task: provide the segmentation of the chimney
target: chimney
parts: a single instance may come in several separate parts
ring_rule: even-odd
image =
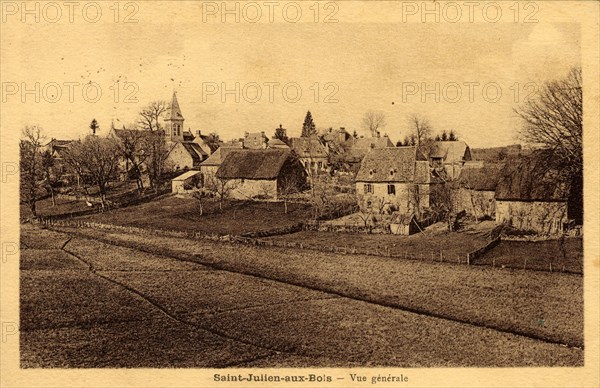
[[[246,139],[249,135],[249,132],[247,131],[244,132],[244,136]]]
[[[201,130],[196,130],[196,135],[197,137],[201,137]]]

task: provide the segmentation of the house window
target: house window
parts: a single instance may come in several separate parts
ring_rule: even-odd
[[[366,194],[373,193],[373,188],[372,184],[365,184],[364,187],[364,193]]]
[[[395,186],[394,184],[388,184],[387,189],[388,187],[388,195],[396,195],[396,191]]]
[[[369,170],[369,175],[372,176],[373,176],[374,170],[370,169],[372,170]]]

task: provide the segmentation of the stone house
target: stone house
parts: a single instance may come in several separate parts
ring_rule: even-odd
[[[209,155],[204,151],[200,145],[192,141],[183,141],[179,142],[175,142],[170,148],[166,158],[167,163],[175,170],[184,169],[199,169],[202,162],[207,159]]]
[[[431,167],[435,169],[440,175],[445,174],[447,180],[453,181],[459,177],[461,170],[465,163],[472,160],[470,148],[465,142],[460,140],[458,141],[435,141],[429,145],[423,146],[423,151],[428,157]]]
[[[247,149],[266,149],[269,140],[264,131],[255,133],[245,132],[243,142],[243,147]]]
[[[342,145],[345,150],[343,157],[347,170],[352,172],[357,173],[360,168],[362,160],[369,151],[373,149],[378,149],[394,147],[394,145],[387,135],[380,137],[363,137],[357,138],[351,137]]]
[[[224,160],[230,152],[242,149],[241,144],[238,146],[230,146],[225,144],[220,147],[213,153],[204,161],[200,165],[200,170],[203,174],[205,178],[214,177],[219,168]]]
[[[496,223],[501,224],[505,223],[522,230],[529,230],[544,234],[557,234],[562,232],[569,221],[568,212],[569,185],[567,180],[560,177],[543,162],[528,157],[508,163],[503,171],[495,192],[496,206]]]
[[[430,185],[435,181],[431,175],[428,160],[417,147],[390,147],[388,148],[371,149],[364,157],[356,177],[356,191],[358,198],[358,204],[363,211],[374,211],[378,213],[386,211],[394,211],[406,214],[416,214],[418,219],[430,205]]]
[[[482,164],[481,166],[463,167],[459,176],[452,184],[453,195],[452,196],[454,212],[466,211],[465,212],[479,218],[487,217],[494,218],[496,213],[496,206],[495,193],[504,165],[496,163],[497,164]]]
[[[302,165],[293,151],[286,149],[244,150],[233,150],[225,157],[217,171],[215,177],[223,183],[229,185],[230,191],[229,196],[236,199],[249,199],[253,198],[268,199],[278,199],[283,195],[305,189],[307,182],[307,175]]]
[[[299,159],[309,176],[317,175],[328,171],[328,151],[326,147],[323,143],[317,136],[311,137],[300,137],[290,138],[290,148],[298,155]]]

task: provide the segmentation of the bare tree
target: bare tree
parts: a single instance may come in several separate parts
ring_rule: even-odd
[[[126,161],[129,169],[126,172],[132,171],[136,179],[136,183],[139,191],[144,189],[142,177],[142,171],[146,161],[151,154],[152,153],[146,151],[146,146],[150,145],[147,140],[147,132],[138,130],[133,124],[129,129],[117,130],[116,133],[120,141],[118,144],[120,152],[123,157]]]
[[[572,69],[565,78],[545,83],[540,89],[537,97],[527,101],[515,111],[523,119],[523,126],[520,133],[522,139],[531,145],[543,148],[545,152],[537,153],[547,167],[557,171],[560,176],[570,180],[570,186],[569,211],[578,223],[583,222],[583,160],[582,137],[582,77],[581,68],[577,67]]]
[[[43,172],[41,148],[44,137],[42,134],[42,130],[38,125],[26,126],[22,131],[22,139],[20,143],[20,200],[28,205],[33,217],[37,219],[36,203],[40,196],[38,192],[39,183],[43,178]]]
[[[222,177],[213,176],[209,176],[205,183],[208,188],[213,192],[217,198],[219,202],[219,210],[222,211],[225,200],[231,196],[231,192],[237,187],[237,182],[234,180]]]
[[[193,192],[192,197],[198,201],[200,209],[199,215],[202,216],[203,214],[204,206],[209,202],[213,200],[214,200],[214,193],[204,188],[202,188]]]
[[[369,131],[372,137],[379,137],[380,133],[380,129],[384,128],[387,125],[385,116],[382,112],[369,110],[365,114],[362,120],[362,124],[364,129]]]
[[[145,130],[152,131],[158,131],[162,129],[162,124],[161,126],[160,120],[164,114],[168,111],[168,106],[166,102],[162,100],[158,100],[152,102],[142,109],[139,113],[140,118],[139,118],[138,122],[141,128]]]
[[[56,206],[55,190],[56,190],[60,183],[60,176],[56,173],[55,168],[56,162],[50,151],[46,149],[41,155],[41,163],[44,182],[43,183],[47,191],[50,193],[52,201],[52,205]]]
[[[432,128],[428,119],[422,116],[415,114],[411,114],[408,120],[410,129],[412,133],[415,137],[414,140],[417,146],[422,146],[431,136]]]
[[[82,141],[72,142],[64,154],[65,161],[79,176],[82,181],[92,182],[97,186],[102,208],[104,210],[106,203],[106,196],[108,189],[109,182],[114,181],[117,175],[120,156],[117,141],[111,138],[100,138],[96,136],[88,136]]]
[[[144,162],[151,186],[157,194],[163,182],[163,176],[168,167],[166,161],[168,150],[164,133],[161,129],[160,131],[147,132],[143,138],[142,150],[143,150],[145,157]]]

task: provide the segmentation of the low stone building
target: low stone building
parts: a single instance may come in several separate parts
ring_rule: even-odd
[[[546,166],[546,164],[531,157],[511,162],[503,169],[501,178],[496,189],[495,197],[496,201],[496,224],[508,224],[518,229],[534,231],[543,234],[557,234],[562,232],[569,221],[568,214],[569,184]]]
[[[277,199],[286,194],[300,191],[306,188],[307,182],[307,175],[296,154],[288,149],[278,149],[250,150],[245,149],[241,150],[232,150],[224,159],[217,171],[215,177],[223,187],[227,184],[229,196],[236,199],[250,199],[254,198],[267,199]]]
[[[171,183],[172,185],[172,193],[184,193],[193,190],[202,186],[202,175],[200,171],[193,171],[188,171],[172,179]]]
[[[363,159],[356,178],[356,189],[359,205],[363,211],[373,211],[377,213],[393,211],[406,214],[414,214],[419,218],[430,205],[430,186],[433,182],[427,158],[417,147],[390,147],[370,150]]]
[[[452,198],[454,211],[457,212],[463,211],[479,219],[484,217],[495,218],[496,210],[495,192],[504,166],[501,164],[485,164],[480,166],[468,167],[463,168],[457,180],[452,184],[453,193]]]

